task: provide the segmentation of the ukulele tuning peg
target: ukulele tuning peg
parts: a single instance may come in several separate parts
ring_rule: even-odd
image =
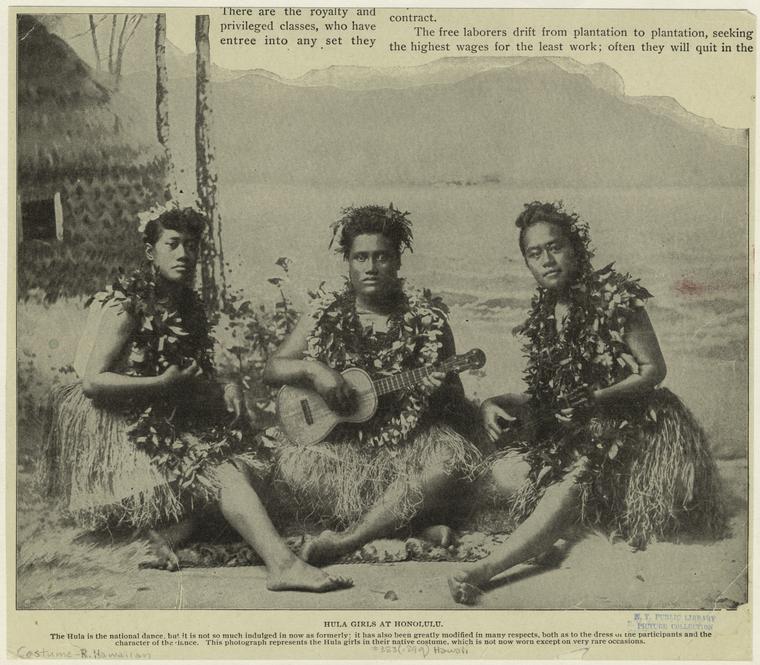
[[[465,357],[467,362],[471,369],[479,369],[483,367],[486,362],[486,354],[480,349],[476,348],[471,350],[467,353]]]

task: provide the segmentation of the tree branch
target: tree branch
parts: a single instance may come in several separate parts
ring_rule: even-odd
[[[90,29],[96,62],[96,70],[100,72],[101,66],[101,58],[100,54],[97,40],[96,31],[97,24],[95,23],[93,15],[89,13],[89,21]]]
[[[109,56],[108,65],[109,73],[113,75],[114,69],[114,51],[116,30],[117,20],[117,15],[113,13],[112,19],[110,39],[109,46]]]
[[[138,14],[140,15],[136,15],[137,18],[131,31],[127,37],[124,42],[124,49],[127,44],[135,34],[136,30],[144,16],[143,14]]]

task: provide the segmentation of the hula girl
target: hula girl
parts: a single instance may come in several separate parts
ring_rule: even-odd
[[[171,548],[190,535],[197,509],[216,501],[226,519],[261,556],[268,570],[267,586],[271,590],[327,591],[351,584],[347,579],[335,578],[295,557],[276,532],[251,482],[270,466],[265,452],[250,434],[240,389],[234,383],[222,388],[216,380],[212,358],[213,344],[201,302],[193,288],[199,245],[207,221],[196,209],[176,207],[154,215],[142,229],[147,261],[145,267],[128,278],[124,277],[91,300],[86,331],[81,340],[74,366],[82,380],[54,392],[42,473],[45,488],[81,526],[94,529],[121,525],[147,531],[168,568],[178,567]]]
[[[639,549],[652,540],[668,538],[688,530],[718,537],[725,527],[716,470],[705,433],[678,397],[659,385],[667,375],[665,362],[644,304],[651,294],[636,281],[609,266],[594,271],[587,226],[555,204],[532,202],[517,219],[521,253],[538,286],[527,322],[517,330],[525,337],[527,393],[499,395],[486,400],[481,407],[482,422],[490,439],[506,443],[506,449],[489,462],[488,480],[505,502],[517,527],[507,542],[485,559],[453,575],[448,582],[454,600],[467,604],[476,602],[481,586],[494,576],[549,549],[571,522],[582,521],[623,538]],[[515,421],[522,426],[518,434],[507,431]]]
[[[298,509],[323,523],[344,528],[339,533],[327,529],[305,546],[303,557],[313,563],[325,563],[355,550],[374,539],[392,534],[416,517],[446,504],[460,481],[479,463],[479,451],[456,430],[465,408],[463,389],[458,377],[434,372],[418,387],[382,397],[377,413],[366,423],[337,427],[324,443],[301,447],[280,433],[275,475],[277,486],[285,488]],[[344,216],[332,227],[339,252],[349,266],[345,289],[318,297],[290,335],[269,361],[263,377],[272,384],[299,384],[313,387],[334,410],[350,412],[355,394],[339,372],[349,367],[359,367],[375,376],[391,376],[405,370],[436,364],[456,351],[443,304],[426,292],[414,292],[399,276],[402,252],[412,247],[412,229],[406,214],[390,207],[370,205],[344,209]],[[442,534],[431,536],[445,541],[451,534],[444,528]]]

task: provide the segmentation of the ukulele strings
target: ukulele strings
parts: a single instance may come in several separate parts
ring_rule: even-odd
[[[401,386],[387,390],[379,390],[375,387],[379,382],[392,377],[382,377],[373,382],[373,387],[369,390],[355,392],[356,397],[355,402],[356,406],[362,406],[375,400],[381,396],[410,386]],[[333,415],[336,413],[326,405],[323,400],[313,403],[308,403],[313,416],[329,415]],[[449,365],[448,371],[452,371],[459,362],[455,360],[449,363],[443,363],[437,366],[417,368],[408,372],[412,375],[415,371],[424,370],[426,374],[411,385],[413,385],[423,378],[427,377],[431,371],[436,371],[439,367],[442,371]],[[303,413],[301,407],[293,407],[280,412],[281,416],[290,417],[297,417]]]

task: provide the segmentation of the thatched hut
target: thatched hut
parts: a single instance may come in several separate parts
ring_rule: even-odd
[[[30,14],[17,17],[18,68],[17,73],[17,209],[20,213],[18,257],[18,296],[23,298],[30,289],[41,288],[49,298],[86,293],[103,287],[104,282],[119,266],[129,270],[143,255],[136,229],[136,213],[165,200],[165,160],[156,136],[153,115],[124,97],[108,90],[96,81],[91,70],[63,40],[51,33]],[[31,219],[47,209],[56,217],[58,235],[33,232],[46,224]]]

